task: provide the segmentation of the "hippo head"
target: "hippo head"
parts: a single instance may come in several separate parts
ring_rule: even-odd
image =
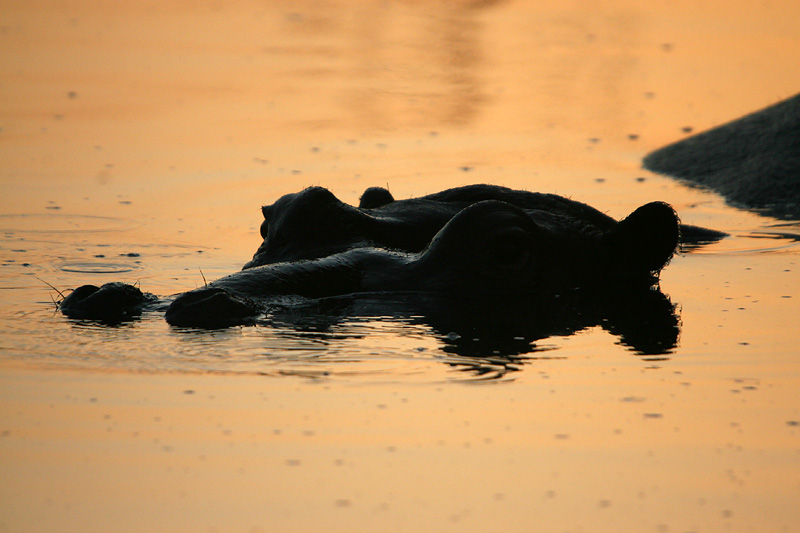
[[[251,260],[242,269],[247,269],[268,264],[321,257],[344,251],[351,248],[371,245],[368,239],[372,217],[364,212],[342,202],[326,189],[321,187],[311,187],[297,193],[284,195],[272,205],[261,207],[264,218],[260,230],[263,241]]]
[[[548,290],[604,285],[610,282],[643,281],[652,284],[657,278],[657,273],[670,261],[678,242],[678,218],[671,206],[658,202],[645,205],[607,231],[587,231],[579,226],[563,227],[537,223],[524,210],[500,201],[490,200],[477,203],[463,210],[444,226],[421,257],[426,266],[423,271],[440,279],[433,282],[454,292],[462,291],[493,293]]]

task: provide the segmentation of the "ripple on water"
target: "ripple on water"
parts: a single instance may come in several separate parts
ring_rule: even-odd
[[[800,248],[800,222],[786,222],[754,229],[744,232],[732,232],[731,236],[725,238],[718,242],[704,246],[697,247],[691,253],[706,254],[743,254],[769,252],[783,252],[796,253]]]
[[[511,361],[499,357],[485,358],[462,357],[442,351],[443,339],[425,326],[400,319],[370,317],[347,321],[321,337],[306,335],[291,329],[257,326],[230,328],[222,330],[198,330],[174,328],[165,323],[160,313],[148,312],[140,319],[110,327],[90,321],[66,319],[48,308],[13,323],[14,329],[4,333],[14,337],[15,351],[6,353],[0,348],[0,359],[22,357],[28,363],[36,361],[60,366],[110,370],[222,374],[243,374],[279,377],[296,377],[313,380],[428,383],[432,382],[463,381],[510,380],[525,366],[534,365],[540,354],[532,353]],[[74,342],[78,335],[81,343]]]
[[[61,271],[75,273],[98,274],[113,274],[131,272],[139,269],[138,265],[106,262],[90,262],[83,261],[79,262],[73,262],[63,263],[59,268]]]
[[[0,215],[0,232],[5,233],[50,234],[55,233],[59,234],[70,233],[93,233],[128,230],[135,227],[136,223],[131,220],[120,218],[85,215],[77,215],[53,213],[51,214],[22,214]]]

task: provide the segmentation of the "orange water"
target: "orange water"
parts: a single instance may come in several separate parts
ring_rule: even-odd
[[[800,49],[800,4],[793,2],[606,2],[394,1],[94,3],[90,2],[5,2],[0,11],[0,530],[497,531],[794,531],[800,521],[800,366],[798,358],[798,226],[733,209],[716,196],[643,171],[639,161],[652,149],[753,111],[797,93],[800,81],[795,50]],[[637,356],[600,327],[538,341],[514,371],[467,372],[425,321],[362,316],[324,337],[276,325],[207,332],[180,332],[153,316],[117,330],[68,320],[53,312],[54,290],[120,279],[165,296],[239,269],[259,244],[260,205],[309,185],[323,185],[350,203],[368,186],[387,185],[398,199],[470,183],[490,183],[566,195],[619,217],[651,199],[671,202],[685,221],[728,231],[732,238],[675,259],[662,274],[661,290],[677,305],[682,324],[679,345],[661,357]]]

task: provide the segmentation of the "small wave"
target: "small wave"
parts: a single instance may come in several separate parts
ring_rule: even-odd
[[[792,222],[771,225],[744,231],[732,231],[730,237],[725,238],[718,242],[699,247],[691,252],[705,254],[740,254],[774,252],[782,252],[797,253],[800,248],[800,223]]]
[[[22,214],[0,215],[0,232],[5,233],[48,234],[94,233],[129,230],[136,227],[136,223],[130,220],[120,218],[84,215],[54,214]]]
[[[60,270],[67,272],[93,274],[113,274],[130,272],[138,269],[136,265],[118,263],[98,262],[71,262],[60,265]]]

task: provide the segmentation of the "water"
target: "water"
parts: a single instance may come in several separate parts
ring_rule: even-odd
[[[467,309],[464,302],[430,304],[408,295],[330,299],[322,304],[274,310],[253,326],[217,331],[188,330],[167,326],[161,311],[151,311],[134,320],[112,327],[90,321],[67,319],[55,310],[55,303],[74,286],[123,280],[164,296],[197,286],[239,266],[217,258],[225,253],[223,248],[211,249],[203,244],[135,243],[129,235],[147,224],[142,220],[97,216],[50,213],[39,215],[8,215],[1,217],[4,259],[2,275],[4,358],[79,368],[281,375],[314,373],[329,378],[427,381],[518,377],[516,373],[540,357],[570,358],[569,336],[591,335],[598,350],[617,350],[652,361],[664,361],[693,349],[673,337],[672,329],[703,329],[703,324],[667,325],[667,333],[645,328],[638,336],[668,336],[655,348],[623,342],[609,331],[626,327],[609,322],[608,310],[594,318],[574,319],[618,295],[596,297],[600,302],[569,302],[540,301],[507,312],[501,304],[474,302]],[[768,315],[780,316],[795,304],[796,260],[800,230],[798,223],[758,218],[723,208],[729,216],[762,224],[749,230],[721,227],[734,235],[718,243],[702,246],[678,256],[664,272],[664,319],[681,321],[682,309],[708,305],[721,295],[715,293],[698,302],[692,293],[669,300],[682,283],[697,288],[708,274],[707,265],[721,263],[727,276],[741,276],[737,268],[751,274],[737,283],[749,302],[758,302]],[[764,326],[756,321],[753,333],[741,332],[744,337],[757,334]],[[552,323],[547,314],[567,315]],[[168,239],[169,235],[157,235],[147,241]],[[679,306],[671,319],[670,303]]]
[[[618,1],[586,9],[561,2],[338,2],[262,3],[245,1],[216,5],[120,5],[111,10],[80,2],[36,2],[4,7],[0,145],[0,530],[60,529],[105,530],[125,523],[130,530],[429,530],[580,531],[792,531],[800,518],[797,332],[800,226],[729,207],[720,197],[641,170],[641,157],[655,148],[789,97],[800,84],[793,56],[773,51],[797,48],[799,14],[795,3],[643,6]],[[647,201],[667,200],[687,223],[728,231],[730,238],[680,254],[662,273],[660,287],[671,323],[657,349],[647,349],[605,316],[555,316],[548,308],[435,307],[372,295],[271,312],[253,326],[204,331],[169,327],[157,311],[115,327],[65,318],[54,309],[59,290],[120,280],[162,296],[176,294],[240,269],[259,245],[260,206],[309,185],[323,185],[350,204],[369,186],[386,186],[400,199],[470,183],[490,183],[569,196],[620,218]]]

